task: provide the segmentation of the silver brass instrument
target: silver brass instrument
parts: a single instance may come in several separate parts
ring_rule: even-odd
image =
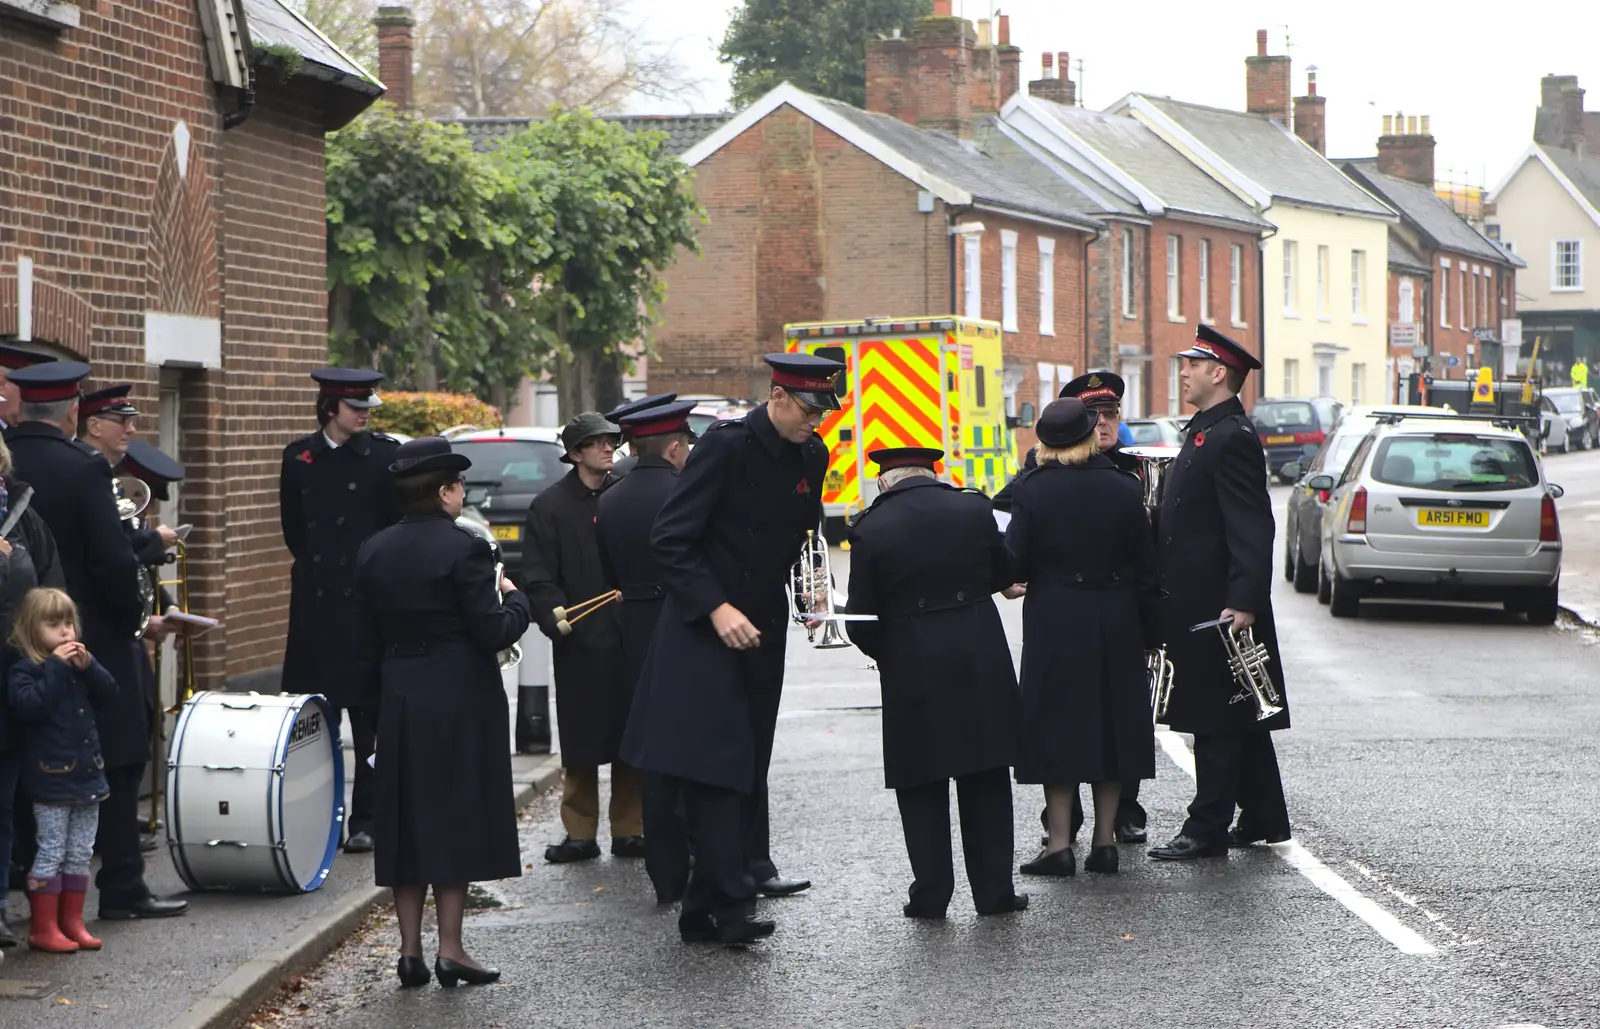
[[[1266,667],[1270,657],[1266,647],[1254,638],[1252,627],[1240,631],[1232,628],[1232,618],[1202,623],[1190,628],[1192,632],[1215,627],[1226,650],[1229,670],[1235,682],[1242,688],[1228,703],[1232,704],[1254,699],[1257,709],[1256,720],[1264,721],[1283,711],[1282,699]]]
[[[142,528],[139,517],[151,502],[152,494],[149,485],[135,476],[122,476],[113,479],[112,490],[119,519],[129,523],[134,530]],[[141,600],[142,613],[140,623],[134,639],[141,639],[144,635],[158,601],[155,577],[149,568],[141,564],[138,569],[138,587]]]
[[[819,531],[808,530],[799,558],[792,569],[789,603],[792,618],[795,623],[807,626],[807,640],[818,649],[846,648],[852,645],[840,630],[838,623],[844,621],[875,621],[876,615],[846,614],[837,612],[833,605],[831,564],[827,540]],[[819,627],[823,630],[820,641],[815,635]],[[818,621],[820,627],[807,624]]]
[[[1161,724],[1165,719],[1170,700],[1175,670],[1167,655],[1167,648],[1163,646],[1157,649],[1146,651],[1148,677],[1151,696],[1153,724]]]
[[[497,653],[498,666],[502,669],[510,668],[518,664],[522,660],[523,654],[519,643],[514,643],[508,648]],[[495,578],[497,594],[502,601],[504,594],[502,579],[504,568],[501,549],[498,543],[491,539],[490,543],[495,561]]]
[[[1144,486],[1144,501],[1147,508],[1153,512],[1159,507],[1164,476],[1181,451],[1180,447],[1168,445],[1125,447],[1120,451],[1139,460],[1139,477]]]

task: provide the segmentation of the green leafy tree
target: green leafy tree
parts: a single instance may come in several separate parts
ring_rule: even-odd
[[[806,91],[864,108],[866,100],[865,51],[867,41],[897,30],[908,34],[917,18],[930,14],[933,0],[746,0],[734,13],[719,51],[719,60],[732,66],[732,93],[735,106],[742,107],[786,81]]]

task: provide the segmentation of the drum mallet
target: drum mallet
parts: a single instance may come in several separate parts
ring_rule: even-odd
[[[557,631],[564,636],[571,635],[572,625],[610,603],[621,598],[621,591],[612,590],[569,607],[556,606],[551,612],[556,621]]]

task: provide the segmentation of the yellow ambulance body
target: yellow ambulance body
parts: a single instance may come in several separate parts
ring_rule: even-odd
[[[827,516],[848,518],[865,509],[875,497],[878,468],[866,455],[880,448],[910,446],[942,449],[947,457],[936,469],[942,481],[995,494],[1017,470],[1005,416],[1000,324],[949,316],[903,319],[866,319],[860,321],[792,324],[785,327],[787,350],[824,356],[846,364],[840,380],[840,410],[829,413],[819,430],[831,453],[822,496]]]

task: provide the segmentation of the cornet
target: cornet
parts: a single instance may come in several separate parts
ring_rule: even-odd
[[[1191,632],[1215,628],[1222,640],[1227,656],[1229,670],[1235,682],[1242,688],[1228,703],[1233,704],[1253,699],[1257,707],[1256,720],[1264,721],[1283,711],[1282,699],[1266,668],[1270,655],[1265,646],[1255,639],[1251,627],[1241,631],[1232,629],[1232,618],[1226,618],[1191,626]]]
[[[838,623],[842,621],[876,621],[876,615],[848,614],[836,612],[833,605],[831,564],[827,540],[820,532],[808,530],[798,559],[792,569],[789,602],[792,618],[795,623],[807,626],[807,640],[818,649],[846,648],[852,645],[840,630]],[[822,630],[822,639],[817,641],[816,632],[819,626]]]
[[[1146,651],[1147,667],[1151,697],[1153,724],[1159,724],[1164,721],[1170,701],[1175,671],[1174,667],[1167,655],[1167,648],[1163,646],[1157,649]]]

